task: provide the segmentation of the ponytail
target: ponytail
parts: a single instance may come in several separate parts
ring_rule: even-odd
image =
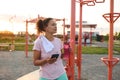
[[[36,25],[38,34],[39,33],[45,32],[44,28],[48,26],[49,21],[53,19],[54,18],[47,18],[43,20],[38,20],[37,24]]]
[[[42,20],[38,20],[37,24],[36,22],[37,31],[38,33],[42,33],[43,31],[43,21]]]

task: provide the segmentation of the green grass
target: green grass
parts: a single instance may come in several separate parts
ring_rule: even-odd
[[[107,48],[95,47],[82,47],[82,54],[107,54],[108,53],[107,49],[108,50]],[[25,44],[18,44],[16,45],[15,46],[15,50],[18,51],[25,51],[25,47],[26,49]],[[28,51],[32,51],[33,45],[28,45]],[[76,52],[77,54],[77,49]]]
[[[16,44],[15,46],[15,50],[18,51],[25,51],[26,49],[26,45],[24,44]],[[32,51],[33,45],[34,44],[29,44],[28,47],[28,51]]]
[[[107,48],[97,47],[82,47],[82,53],[85,54],[107,54],[108,53],[108,49]]]
[[[93,47],[87,46],[89,47],[85,46],[82,46],[82,54],[108,54],[108,48],[98,47]],[[24,44],[15,44],[15,50],[18,51],[25,51],[26,49],[26,45]],[[33,45],[34,44],[29,44],[28,47],[28,51],[32,51]],[[118,51],[116,52],[120,53],[120,47],[114,47],[114,51]],[[75,50],[76,48],[75,53],[77,53],[77,45],[76,47]],[[5,49],[4,47],[4,50],[8,50],[7,46]]]
[[[91,46],[88,47],[82,46],[82,54],[108,54],[108,48],[98,47],[89,47]],[[25,51],[26,47],[26,44],[19,44],[21,43],[25,43],[25,37],[18,37],[18,36],[13,39],[15,39],[14,43],[15,41],[15,50],[18,51]],[[120,41],[119,40],[115,40],[114,43],[114,51],[116,51],[119,55],[120,53]],[[11,43],[12,38],[10,37],[3,37],[0,39],[0,43],[12,44]],[[28,51],[32,51],[33,45],[34,44],[29,44],[28,47]],[[6,47],[2,50],[6,50],[7,52],[8,48]],[[75,53],[77,53],[77,46],[75,49]],[[34,39],[36,38],[32,38],[32,41],[36,40]]]
[[[120,55],[120,47],[114,47],[114,50],[118,52]]]
[[[117,51],[119,55],[120,53],[120,40],[115,40],[114,43],[114,51]]]

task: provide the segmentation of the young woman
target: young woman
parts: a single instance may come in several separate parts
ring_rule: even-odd
[[[57,26],[56,21],[52,18],[46,18],[46,19],[42,21],[43,20],[38,20],[37,24],[36,28],[37,26],[37,30],[39,34],[42,33],[44,33],[44,35],[37,36],[39,37],[35,40],[33,48],[34,54],[34,65],[36,66],[40,66],[40,79],[38,80],[68,80],[66,73],[66,72],[63,65],[61,55],[62,57],[61,49],[63,48],[62,43],[60,39],[53,36],[53,34],[57,32]],[[56,54],[57,54],[56,56],[52,56],[52,55]]]

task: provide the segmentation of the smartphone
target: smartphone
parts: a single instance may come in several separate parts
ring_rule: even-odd
[[[53,58],[58,58],[59,54],[54,54],[50,57]]]

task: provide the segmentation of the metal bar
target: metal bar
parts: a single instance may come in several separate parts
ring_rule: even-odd
[[[63,20],[63,43],[65,40],[65,17]]]
[[[113,56],[113,26],[114,20],[113,19],[114,5],[114,0],[110,0],[110,30],[109,34],[110,32],[109,36],[109,40],[108,53],[108,59],[111,60],[112,60]],[[112,62],[110,62],[112,61],[108,62],[108,80],[112,80]]]
[[[26,57],[28,57],[28,20],[26,20],[26,46],[25,47]]]
[[[71,28],[70,32],[71,30],[70,35],[70,44],[71,48],[70,57],[70,66],[72,75],[71,75],[69,80],[74,80],[74,61],[75,63],[74,58],[74,54],[75,50],[74,52],[75,48],[75,0],[71,0],[71,23],[70,28]]]
[[[77,57],[78,71],[78,80],[82,79],[81,78],[81,64],[82,60],[81,62],[82,58],[81,60],[82,52],[82,10],[83,4],[81,3],[80,3],[79,7],[80,5],[80,10],[79,23],[79,30],[78,43],[78,52]],[[84,1],[82,0],[80,0],[80,2]]]

